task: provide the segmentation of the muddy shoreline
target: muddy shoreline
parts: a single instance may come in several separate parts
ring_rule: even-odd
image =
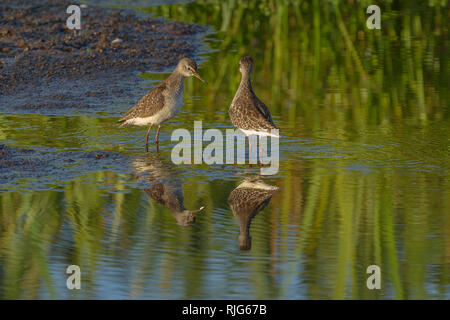
[[[6,116],[20,117],[24,114],[75,116],[79,115],[115,117],[120,115],[133,105],[151,87],[149,81],[139,77],[138,73],[148,71],[169,71],[181,57],[194,57],[199,52],[201,35],[206,32],[208,27],[139,16],[135,12],[99,7],[81,8],[81,30],[76,33],[65,26],[68,15],[65,10],[71,3],[59,0],[21,1],[6,0],[0,3],[0,113]],[[22,182],[26,181],[26,188],[31,190],[53,188],[62,181],[67,181],[88,172],[103,170],[128,173],[130,159],[118,153],[103,151],[60,152],[46,148],[39,150],[9,146],[2,143],[0,147],[0,191],[4,192],[24,188]]]
[[[10,192],[24,187],[24,181],[26,181],[26,190],[36,190],[54,188],[83,175],[89,172],[105,170],[120,173],[127,173],[130,160],[128,157],[111,152],[105,151],[73,152],[61,152],[41,151],[16,147],[10,147],[0,143],[0,192]]]
[[[76,33],[66,27],[66,8],[71,3],[64,1],[16,1],[5,1],[0,6],[0,112],[9,113],[21,113],[25,112],[49,114],[65,114],[64,110],[98,110],[120,99],[136,99],[138,95],[146,92],[136,92],[136,85],[143,80],[136,76],[138,72],[149,71],[163,71],[175,65],[180,58],[185,56],[194,57],[198,50],[198,36],[206,31],[206,26],[176,22],[170,22],[159,19],[139,17],[129,11],[89,6],[81,9],[81,30]]]

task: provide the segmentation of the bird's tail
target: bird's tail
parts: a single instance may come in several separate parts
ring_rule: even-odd
[[[280,136],[279,129],[277,127],[273,126],[272,128],[263,130],[261,131],[264,132],[262,135],[271,136],[271,137],[280,138]]]
[[[268,131],[268,134],[267,135],[272,137],[279,138],[280,138],[279,129],[275,128],[276,129],[270,129],[272,130]]]
[[[117,121],[119,123],[119,127],[123,127],[128,126],[126,119],[122,119],[124,118],[120,119]]]

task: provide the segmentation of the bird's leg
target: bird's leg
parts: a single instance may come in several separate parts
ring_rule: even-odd
[[[146,145],[146,152],[148,152],[148,140],[149,134],[151,130],[152,126],[152,123],[149,128],[145,137]]]
[[[249,162],[250,166],[252,166],[251,162],[250,158],[251,160],[251,148],[250,137],[248,134],[247,139],[248,137],[249,151]]]
[[[158,125],[158,127],[155,139],[155,143],[158,144],[159,143],[159,139],[160,125]]]
[[[263,151],[262,142],[262,138],[261,136],[259,140],[260,148],[260,162],[262,166],[263,163]]]

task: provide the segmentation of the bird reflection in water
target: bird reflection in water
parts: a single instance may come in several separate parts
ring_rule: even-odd
[[[179,174],[175,169],[171,162],[162,160],[156,155],[143,158],[138,158],[133,162],[138,180],[145,183],[147,185],[144,190],[150,197],[158,203],[169,209],[179,225],[184,227],[189,226],[195,223],[196,215],[205,207],[202,207],[197,210],[187,210],[184,206],[184,200],[182,190],[182,181]]]
[[[239,250],[251,250],[251,245],[250,226],[253,218],[268,205],[272,197],[279,189],[278,187],[269,185],[264,182],[258,177],[253,177],[251,178],[247,178],[237,187],[231,192],[228,198],[228,202],[232,210],[233,214],[238,221],[240,226],[240,234],[238,240]]]

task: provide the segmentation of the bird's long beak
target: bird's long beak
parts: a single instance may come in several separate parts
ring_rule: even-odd
[[[202,81],[202,82],[206,83],[207,82],[203,79],[201,77],[197,72],[194,72],[193,75],[195,77]]]
[[[204,206],[203,206],[197,210],[191,211],[192,213],[196,214],[203,210],[204,208]]]

